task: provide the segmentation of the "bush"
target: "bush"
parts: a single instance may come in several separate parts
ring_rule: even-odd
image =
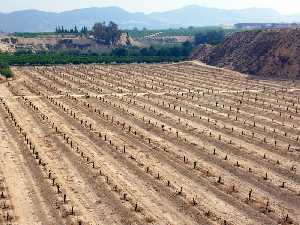
[[[6,77],[6,78],[10,78],[14,75],[13,74],[8,64],[3,62],[1,62],[0,65],[0,74]]]

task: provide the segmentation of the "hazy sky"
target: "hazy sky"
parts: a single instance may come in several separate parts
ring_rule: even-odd
[[[23,9],[39,9],[43,10],[60,12],[61,11],[80,8],[110,6],[119,6],[129,11],[148,12],[169,10],[192,4],[220,8],[233,9],[237,9],[251,7],[256,7],[273,8],[283,14],[287,14],[300,13],[300,0],[0,0],[0,12],[8,12]]]

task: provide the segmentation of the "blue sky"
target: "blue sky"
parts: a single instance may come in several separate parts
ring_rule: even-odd
[[[129,11],[136,12],[136,11],[149,13],[155,11],[162,11],[179,8],[186,5],[195,4],[212,7],[231,9],[237,9],[251,7],[273,8],[283,14],[287,14],[300,13],[300,0],[8,0],[0,0],[0,12],[7,12],[24,9],[38,9],[58,12],[66,10],[91,7],[114,6],[119,6]]]

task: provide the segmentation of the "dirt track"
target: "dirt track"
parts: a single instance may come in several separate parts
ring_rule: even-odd
[[[0,84],[0,126],[1,130],[0,149],[0,224],[83,224],[256,224],[300,224],[300,178],[298,170],[300,163],[300,117],[299,113],[300,83],[285,81],[255,80],[238,73],[187,62],[178,64],[142,65],[27,67],[13,68],[17,78],[9,83]]]

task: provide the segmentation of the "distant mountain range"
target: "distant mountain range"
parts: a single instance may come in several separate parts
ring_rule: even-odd
[[[250,22],[300,22],[300,14],[285,16],[272,9],[255,8],[251,8],[239,10],[228,10],[204,7],[192,5],[175,10],[153,13],[149,14],[128,12],[118,7],[90,8],[67,11],[59,13],[47,12],[35,10],[26,10],[9,13],[0,13],[0,31],[9,32],[39,32],[54,31],[56,26],[61,25],[65,27],[70,27],[76,25],[80,27],[84,25],[90,27],[96,22],[103,21],[113,21],[120,25],[121,28],[141,28],[145,27],[149,29],[171,28],[193,26],[211,26],[224,24],[228,25],[230,24]]]

